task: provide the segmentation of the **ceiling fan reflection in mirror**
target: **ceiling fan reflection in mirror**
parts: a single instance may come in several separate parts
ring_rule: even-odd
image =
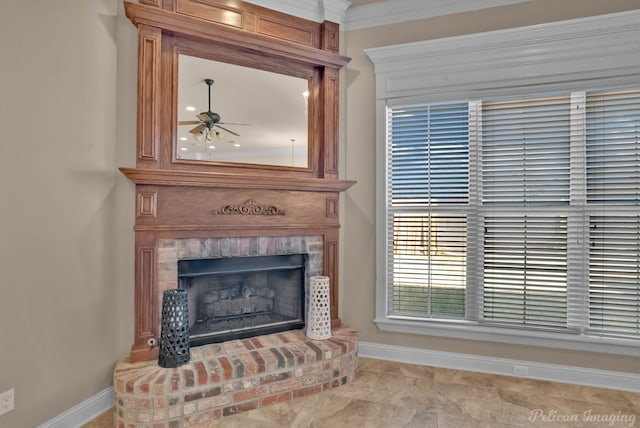
[[[189,131],[197,141],[211,143],[216,139],[220,141],[223,137],[218,129],[238,137],[241,135],[221,125],[246,125],[248,124],[236,123],[229,123],[221,122],[221,117],[218,113],[211,111],[211,88],[214,81],[213,79],[204,79],[204,83],[206,83],[208,87],[208,110],[199,114],[196,116],[198,120],[194,121],[179,121],[177,125],[198,125]]]

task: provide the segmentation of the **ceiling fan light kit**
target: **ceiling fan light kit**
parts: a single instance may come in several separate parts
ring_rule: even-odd
[[[211,111],[211,88],[215,80],[207,78],[203,81],[208,87],[208,110],[197,115],[197,121],[180,121],[179,125],[195,124],[196,126],[189,131],[198,142],[204,142],[211,143],[215,140],[222,140],[223,136],[215,127],[235,136],[240,136],[239,134],[225,127],[221,126],[221,117],[218,113]]]

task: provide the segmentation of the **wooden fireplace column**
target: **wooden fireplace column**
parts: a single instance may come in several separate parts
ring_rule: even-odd
[[[331,280],[331,317],[334,324],[339,325],[339,196],[356,182],[338,179],[338,101],[339,71],[350,59],[338,54],[339,26],[331,22],[316,23],[235,0],[140,0],[139,4],[125,2],[125,13],[138,29],[138,83],[137,158],[135,168],[119,168],[135,184],[136,200],[135,227],[135,335],[130,357],[134,361],[157,359],[158,349],[151,344],[159,337],[160,291],[158,261],[158,242],[163,239],[276,236],[322,236],[324,272]],[[309,79],[309,166],[305,168],[182,160],[176,157],[177,89],[178,57],[180,53],[278,72]]]

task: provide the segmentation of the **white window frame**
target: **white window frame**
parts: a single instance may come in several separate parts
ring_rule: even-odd
[[[448,322],[389,317],[387,309],[386,180],[386,106],[407,104],[470,100],[565,91],[576,91],[638,84],[640,63],[640,10],[606,15],[427,41],[375,48],[364,50],[375,66],[376,82],[376,194],[376,323],[381,330],[386,331],[557,348],[635,356],[640,356],[640,345],[637,340],[600,336],[588,336],[518,329],[482,326],[470,321]],[[469,264],[468,269],[481,269],[477,262]]]

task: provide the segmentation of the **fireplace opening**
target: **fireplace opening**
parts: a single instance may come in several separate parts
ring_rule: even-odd
[[[178,287],[187,290],[189,307],[190,339],[191,346],[196,346],[302,328],[305,326],[304,316],[305,286],[307,254],[290,254],[265,256],[192,259],[178,260]]]

